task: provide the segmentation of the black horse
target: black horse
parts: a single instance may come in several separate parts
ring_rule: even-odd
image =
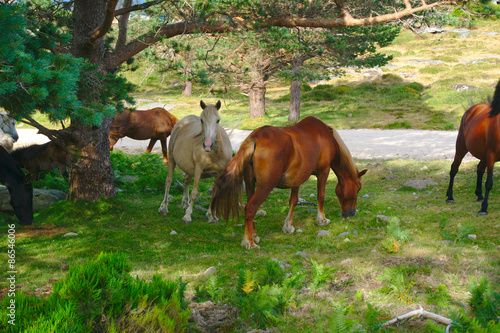
[[[7,151],[0,145],[0,182],[6,186],[10,194],[10,204],[13,208],[15,213],[19,220],[20,224],[25,225],[31,225],[33,221],[33,188],[28,177],[26,177],[19,167],[17,167],[13,159]]]

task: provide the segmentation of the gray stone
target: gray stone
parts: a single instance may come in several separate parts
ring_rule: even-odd
[[[376,216],[379,220],[380,219],[384,221],[390,221],[392,217],[387,216],[379,214]]]
[[[65,234],[64,233],[64,237],[76,236],[79,234],[74,232],[69,232]]]
[[[301,251],[298,251],[294,254],[300,256],[304,258],[308,257],[307,256],[307,254],[305,254],[305,253]]]
[[[177,232],[173,230],[170,232],[170,235],[177,235]]]
[[[323,237],[328,236],[330,235],[330,231],[328,230],[319,230],[317,236],[318,237]]]
[[[36,212],[40,211],[48,207],[54,203],[63,200],[65,200],[66,196],[64,192],[56,190],[34,189],[33,192],[33,210]],[[10,194],[5,186],[0,186],[0,211],[6,213],[14,213],[13,209],[9,203],[10,199]]]
[[[353,261],[353,259],[347,258],[349,259],[342,260],[340,263],[343,265],[350,265]]]
[[[476,240],[477,238],[478,237],[474,234],[470,234],[466,237],[471,240]]]
[[[459,92],[462,91],[473,90],[477,90],[478,88],[479,87],[472,86],[461,84],[457,84],[452,86],[453,89]]]
[[[266,211],[262,210],[258,210],[255,215],[258,216],[266,216],[267,212],[266,214]]]
[[[337,234],[337,238],[341,238],[346,236],[350,234],[350,233],[348,230],[347,232],[343,232],[338,235]]]
[[[218,271],[216,269],[213,265],[212,267],[209,267],[208,270],[207,268],[203,274],[204,275],[206,276],[214,274]]]

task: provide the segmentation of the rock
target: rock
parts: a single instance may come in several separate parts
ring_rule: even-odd
[[[216,269],[213,265],[212,267],[209,267],[208,270],[207,268],[203,274],[204,275],[206,276],[214,274],[218,271]]]
[[[379,220],[380,219],[384,221],[390,221],[392,217],[387,216],[379,214],[376,216]]]
[[[478,87],[466,85],[461,84],[457,84],[452,86],[453,89],[459,92],[462,91],[473,90],[477,90],[478,88]]]
[[[56,190],[34,189],[33,192],[33,210],[36,212],[40,211],[48,207],[54,203],[63,200],[65,200],[66,196],[64,192]],[[5,186],[0,186],[0,212],[10,213],[14,213],[13,207],[9,204],[10,198],[10,194]]]
[[[65,234],[64,233],[64,237],[76,236],[79,234],[74,232],[69,232]]]
[[[255,215],[258,216],[266,216],[267,212],[266,214],[266,211],[262,210],[258,210]]]
[[[330,231],[328,230],[319,230],[317,236],[318,237],[323,237],[328,236],[330,235]]]
[[[350,234],[350,233],[348,230],[347,232],[343,232],[338,235],[337,234],[337,238],[341,238],[346,236]]]
[[[305,253],[301,251],[298,251],[294,254],[300,256],[304,258],[308,257],[307,256],[307,254],[305,254]]]
[[[466,237],[471,240],[476,240],[477,238],[478,237],[474,234],[470,234]]]
[[[350,239],[349,238],[345,238],[343,242],[345,243],[350,242]]]
[[[437,183],[433,181],[427,180],[410,180],[406,182],[405,182],[404,186],[411,187],[420,190],[424,189],[428,186],[432,186],[437,185]]]
[[[295,233],[296,232],[297,233],[301,233],[304,232],[300,229],[296,229]]]
[[[231,332],[235,331],[235,323],[238,313],[238,309],[227,306],[219,306],[210,301],[202,303],[191,303],[188,307],[192,312],[189,321],[195,323],[199,332]]]
[[[170,232],[170,235],[177,235],[177,232],[173,230]]]
[[[340,264],[345,265],[350,265],[353,261],[353,259],[347,258],[349,259],[342,260],[340,263]]]

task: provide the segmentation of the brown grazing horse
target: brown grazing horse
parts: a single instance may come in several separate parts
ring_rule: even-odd
[[[7,151],[0,145],[0,182],[6,186],[10,194],[10,204],[13,208],[15,213],[19,220],[19,223],[23,225],[31,225],[33,221],[33,189],[29,177],[26,177],[19,167],[16,166],[15,162]]]
[[[126,136],[136,140],[144,140],[151,139],[146,151],[151,152],[157,140],[161,142],[163,156],[165,162],[168,162],[167,146],[166,141],[178,119],[169,112],[163,108],[152,108],[154,109],[132,111],[124,109],[123,113],[117,113],[111,125],[109,136],[110,140],[110,149],[111,151],[118,140]]]
[[[453,163],[451,165],[449,186],[447,192],[447,203],[454,203],[453,194],[453,187],[454,179],[463,158],[469,152],[480,161],[477,167],[477,180],[475,193],[479,202],[483,201],[478,215],[487,215],[488,201],[489,194],[493,185],[493,171],[494,163],[500,160],[500,80],[496,86],[495,92],[491,104],[482,103],[474,105],[467,110],[462,118],[456,142],[456,151]],[[487,178],[485,184],[485,194],[484,199],[482,193],[482,179],[486,168],[487,172]]]
[[[335,130],[314,117],[307,117],[295,125],[288,127],[279,127],[265,126],[255,130],[245,139],[236,155],[215,181],[211,202],[212,214],[217,214],[227,220],[231,216],[238,216],[243,179],[244,180],[247,198],[245,209],[245,234],[241,245],[247,249],[256,248],[259,241],[254,222],[254,217],[259,207],[275,187],[292,189],[289,203],[290,209],[282,229],[283,233],[293,233],[295,229],[292,225],[293,211],[298,199],[299,187],[313,175],[317,176],[318,209],[316,223],[323,226],[330,223],[324,213],[325,188],[331,167],[338,179],[336,191],[342,210],[342,217],[354,216],[356,212],[357,195],[361,187],[360,179],[367,170],[359,172],[349,151]]]
[[[49,171],[58,167],[62,176],[66,178],[68,177],[67,169],[68,161],[68,155],[65,150],[51,141],[40,145],[36,144],[18,148],[10,152],[18,167],[23,167],[32,175],[34,180],[39,180],[39,171]]]

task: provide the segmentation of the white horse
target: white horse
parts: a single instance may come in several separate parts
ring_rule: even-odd
[[[18,135],[17,131],[15,127],[16,121],[12,118],[4,111],[0,111],[0,146],[4,147],[7,151],[11,151],[13,147],[13,143],[18,140]]]
[[[201,178],[216,177],[225,167],[232,158],[232,150],[229,138],[224,129],[219,125],[220,117],[218,111],[221,106],[220,100],[214,105],[207,105],[201,100],[200,105],[203,110],[200,117],[193,115],[186,116],[176,123],[172,131],[168,147],[168,173],[165,184],[165,197],[158,210],[161,215],[166,215],[168,211],[168,197],[173,178],[174,169],[177,164],[186,175],[184,193],[182,203],[186,212],[183,218],[183,223],[190,223],[193,209],[193,204],[198,195],[199,182]],[[216,222],[217,218],[213,216],[210,207],[207,214],[209,223]],[[189,201],[189,186],[194,177],[193,190]]]

